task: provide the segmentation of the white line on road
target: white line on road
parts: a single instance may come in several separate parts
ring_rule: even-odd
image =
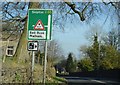
[[[90,80],[92,81],[100,83],[107,83],[102,81],[97,80]]]

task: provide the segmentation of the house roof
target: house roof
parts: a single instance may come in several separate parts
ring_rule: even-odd
[[[2,32],[2,37],[1,35],[2,39],[1,37],[2,41],[7,41],[8,40],[12,41],[16,40],[20,38],[20,33],[14,32],[16,33],[8,32]]]

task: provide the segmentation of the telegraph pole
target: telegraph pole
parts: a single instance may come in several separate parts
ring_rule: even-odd
[[[98,52],[99,52],[98,55],[98,65],[97,70],[99,70],[100,66],[100,59],[101,51],[100,44],[101,42],[99,40]]]

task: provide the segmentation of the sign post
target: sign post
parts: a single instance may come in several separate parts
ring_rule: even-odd
[[[43,82],[45,85],[46,76],[46,72],[47,60],[47,41],[45,41],[45,53],[44,62],[43,75]]]
[[[43,82],[45,85],[46,73],[47,58],[47,40],[51,40],[52,26],[52,10],[50,9],[29,9],[28,16],[28,27],[27,32],[28,30],[27,36],[28,40],[33,40],[31,41],[38,40],[45,40],[45,54],[44,61],[44,65],[43,72],[44,70],[43,75]],[[34,52],[31,54],[33,55],[32,62],[32,72],[34,68]],[[34,49],[35,51],[35,48]]]
[[[33,79],[34,67],[34,60],[35,58],[34,51],[32,51],[32,66],[31,70],[32,68],[31,77],[32,81],[31,79],[32,82],[30,83],[33,83]]]

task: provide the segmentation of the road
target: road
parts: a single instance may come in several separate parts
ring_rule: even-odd
[[[110,80],[97,78],[93,78],[83,77],[63,77],[67,80],[68,84],[69,85],[120,85],[120,82]]]

